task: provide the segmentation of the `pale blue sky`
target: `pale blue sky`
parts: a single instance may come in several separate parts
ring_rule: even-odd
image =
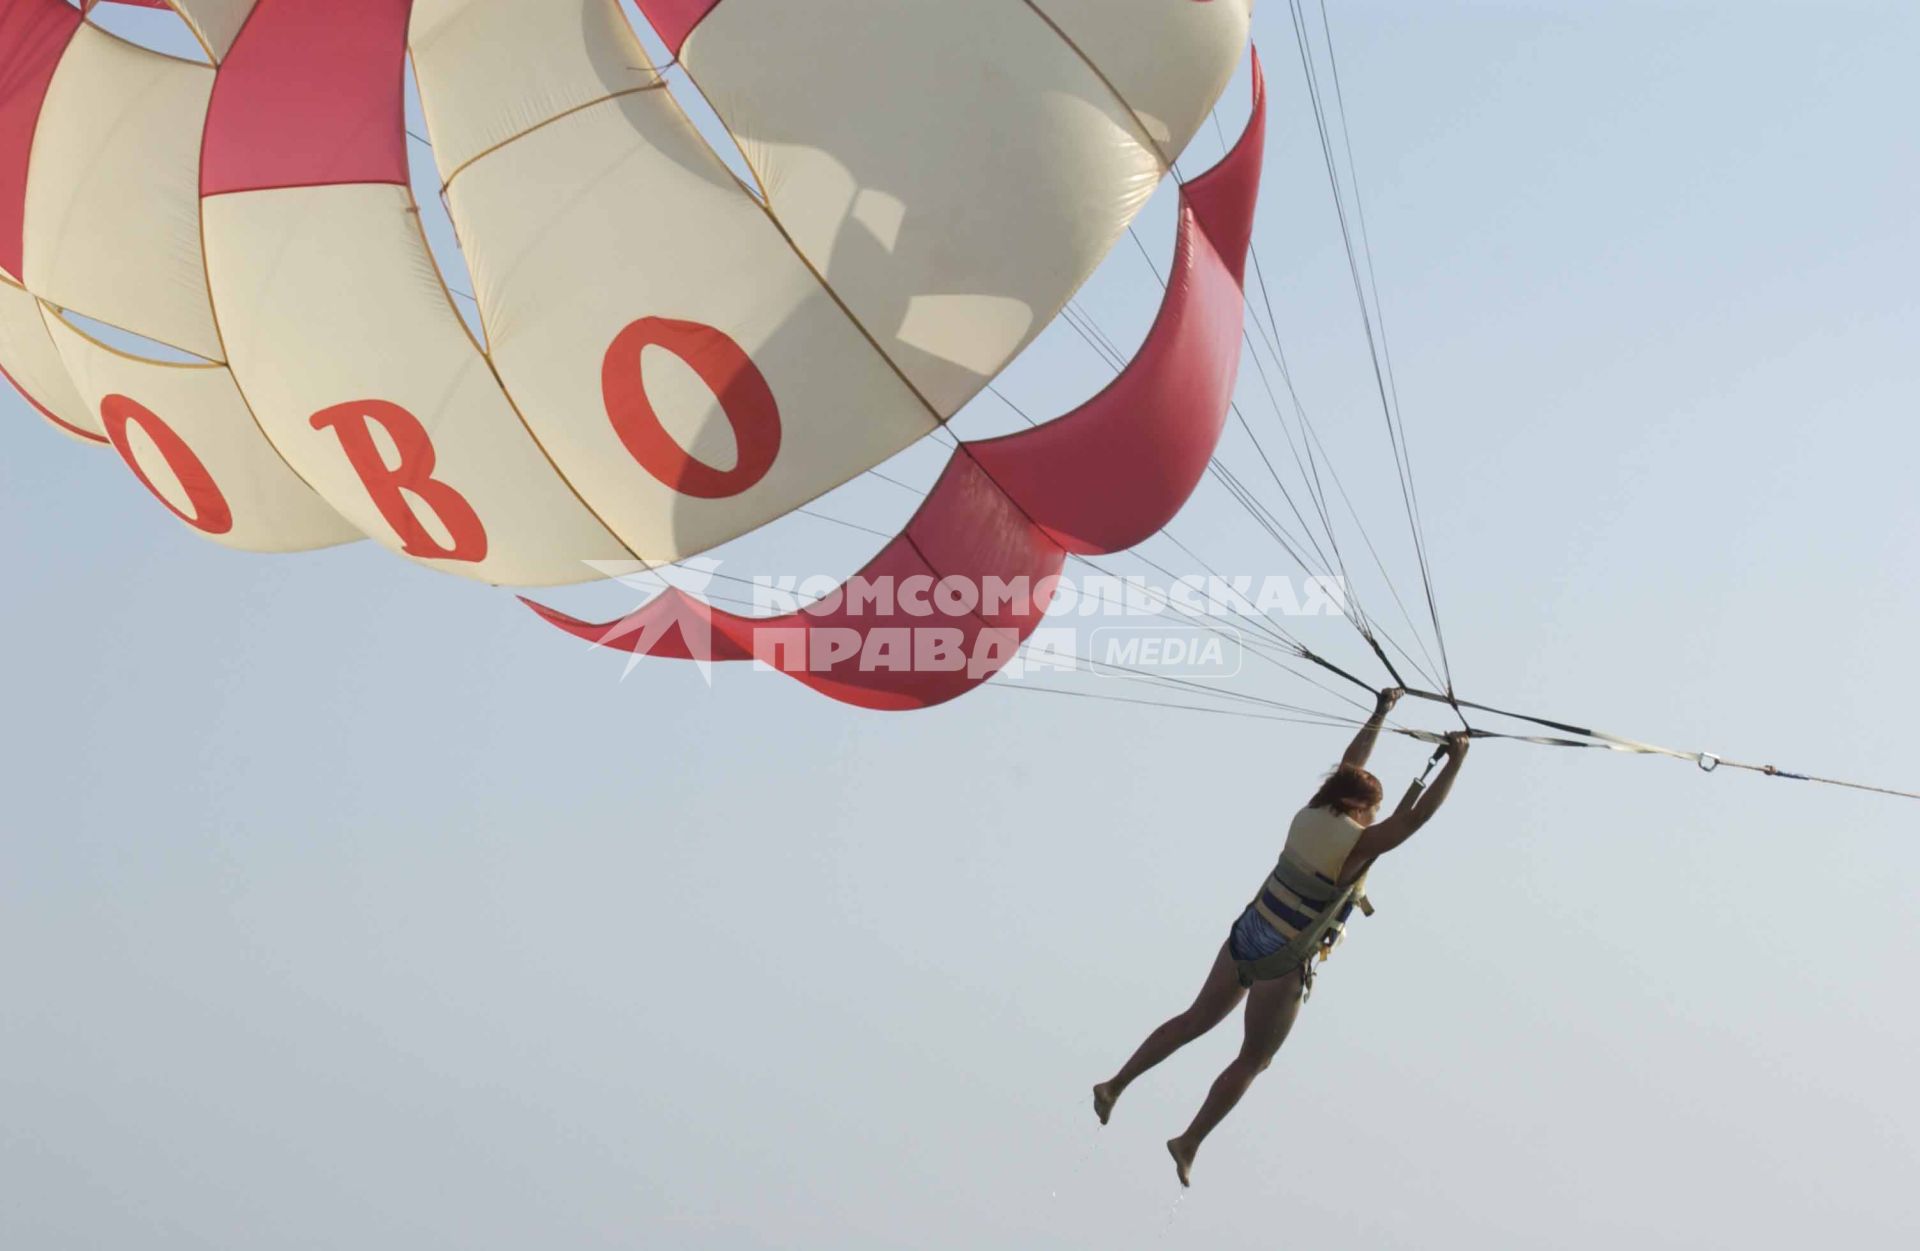
[[[1356,926],[1275,1066],[1209,1144],[1181,1201],[1163,1150],[1237,1044],[1237,1020],[1142,1081],[1098,1130],[1085,1092],[1191,992],[1340,738],[1330,731],[985,690],[942,710],[895,717],[843,709],[775,676],[622,666],[548,631],[503,593],[422,572],[368,545],[289,559],[241,556],[199,541],[169,519],[110,456],[43,430],[11,394],[0,398],[0,645],[13,661],[0,779],[8,800],[0,890],[0,1244],[39,1248],[1220,1247],[1270,1240],[1377,1247],[1896,1247],[1920,1238],[1920,1014],[1907,993],[1920,962],[1920,805],[1654,760],[1484,743],[1445,816],[1375,874],[1379,915]],[[1461,694],[1679,745],[1912,788],[1920,438],[1917,12],[1896,3],[1335,4],[1330,5],[1443,614]],[[1256,25],[1273,78],[1272,146],[1258,244],[1297,381],[1377,535],[1398,544],[1393,482],[1284,5],[1266,3]],[[1105,380],[1079,339],[1052,331],[1004,382],[1029,412],[1060,412]],[[844,573],[873,541],[800,518],[735,557],[745,566]],[[1295,572],[1209,487],[1181,522],[1185,539],[1236,572]],[[1117,338],[1138,339],[1159,293],[1125,246],[1082,299]],[[867,483],[823,507],[884,527],[913,505]],[[1301,632],[1361,666],[1352,632],[1320,619]],[[1378,759],[1396,791],[1425,752],[1390,743]],[[1164,254],[1172,220],[1163,194],[1140,233]]]

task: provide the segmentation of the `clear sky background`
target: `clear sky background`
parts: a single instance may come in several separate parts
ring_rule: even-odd
[[[777,676],[621,664],[541,626],[505,593],[422,572],[366,544],[297,558],[244,557],[201,542],[165,515],[108,453],[64,440],[0,396],[0,652],[10,660],[0,755],[0,1245],[27,1248],[894,1248],[1214,1246],[1891,1247],[1920,1239],[1919,804],[1658,760],[1483,743],[1444,817],[1374,874],[1379,910],[1339,952],[1276,1065],[1208,1145],[1182,1198],[1163,1150],[1239,1042],[1237,1019],[1140,1082],[1100,1130],[1086,1095],[1158,1020],[1183,1006],[1342,737],[1324,729],[985,690],[942,710],[893,717],[838,707]],[[1920,166],[1914,6],[1886,3],[1336,3],[1331,14],[1454,671],[1462,695],[1744,759],[1913,788],[1920,448]],[[1273,75],[1273,139],[1258,243],[1296,379],[1404,590],[1416,587],[1286,8],[1264,4],[1256,28]],[[1076,336],[1052,331],[1007,375],[1006,392],[1036,414],[1064,410],[1106,378]],[[846,573],[875,541],[804,517],[731,559],[740,570]],[[1184,538],[1236,573],[1296,572],[1209,486],[1181,523]],[[1160,292],[1125,244],[1081,300],[1125,346],[1144,331]],[[912,507],[866,484],[822,508],[885,529]],[[1367,656],[1340,622],[1316,618],[1298,632],[1358,666]],[[1377,760],[1396,793],[1426,752],[1396,741]],[[1140,227],[1163,257],[1172,231],[1167,194]]]

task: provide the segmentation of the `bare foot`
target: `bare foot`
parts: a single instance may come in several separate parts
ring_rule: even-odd
[[[1178,1176],[1183,1187],[1190,1186],[1190,1172],[1196,1150],[1187,1146],[1182,1138],[1169,1139],[1166,1145],[1175,1162]]]
[[[1112,1089],[1112,1083],[1106,1082],[1093,1086],[1094,1109],[1101,1125],[1107,1124],[1111,1111],[1118,1096],[1118,1092]]]

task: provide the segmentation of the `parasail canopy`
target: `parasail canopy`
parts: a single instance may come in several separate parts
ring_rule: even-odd
[[[930,435],[953,452],[915,516],[838,593],[793,614],[746,618],[672,590],[624,618],[597,626],[539,607],[562,630],[641,655],[765,663],[849,704],[912,709],[952,699],[997,673],[1037,626],[1064,563],[1132,547],[1162,529],[1209,473],[1298,564],[1349,581],[1320,464],[1325,452],[1288,377],[1264,280],[1255,327],[1293,405],[1306,508],[1287,489],[1266,446],[1246,428],[1296,527],[1215,457],[1244,347],[1260,362],[1244,292],[1266,116],[1257,60],[1252,121],[1214,169],[1181,185],[1175,255],[1159,315],[1135,357],[1124,361],[1085,312],[1065,318],[1116,371],[1113,384],[1066,416],[1006,438],[958,441],[944,427],[1060,314],[1122,236],[1210,114],[1247,48],[1252,0],[631,0],[671,59],[654,65],[619,0],[117,0],[178,15],[202,55],[175,57],[120,39],[96,21],[102,0],[6,0],[0,7],[0,372],[56,430],[112,449],[163,514],[231,548],[285,553],[369,538],[419,564],[489,582],[544,587],[682,561],[785,516]],[[1658,756],[1868,790],[1883,789],[1680,750],[1458,699],[1440,623],[1324,10],[1324,58],[1301,0],[1292,0],[1295,34],[1396,469],[1434,646],[1388,582],[1415,647],[1404,647],[1354,598],[1340,605],[1393,683],[1428,701],[1523,722],[1521,733],[1468,728],[1473,735]],[[458,313],[420,221],[406,119],[408,75],[417,89],[443,202],[473,281],[480,335]],[[1253,656],[1371,688],[1257,611],[1236,614]],[[1240,701],[1235,714],[1336,724],[1344,717],[1174,678],[1160,690]],[[704,97],[744,179],[682,109],[668,78]]]
[[[544,586],[596,578],[595,564],[677,562],[768,523],[939,429],[1052,320],[1110,250],[1212,108],[1246,48],[1248,3],[1049,0],[991,4],[644,0],[638,5],[738,147],[756,185],[742,184],[681,109],[615,0],[177,0],[206,56],[200,64],[120,41],[64,0],[12,0],[0,23],[0,302],[0,365],[38,408],[69,434],[110,444],[174,516],[212,539],[253,550],[293,551],[366,536],[421,564],[493,583]],[[404,84],[410,64],[486,339],[469,333],[433,260],[409,186]],[[127,356],[87,329],[100,322],[188,354],[192,364]]]

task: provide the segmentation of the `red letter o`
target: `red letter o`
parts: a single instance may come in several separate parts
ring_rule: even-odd
[[[204,465],[183,439],[151,410],[125,395],[109,394],[101,402],[102,423],[110,441],[130,469],[151,494],[183,521],[209,535],[225,535],[233,529],[231,508]],[[191,515],[178,508],[159,491],[135,457],[128,436],[128,426],[137,425],[154,444],[194,509]]]
[[[777,402],[762,373],[737,343],[716,328],[699,323],[660,318],[644,318],[629,325],[613,340],[603,360],[603,399],[613,427],[630,454],[651,475],[674,490],[696,498],[715,499],[740,495],[762,479],[777,459],[782,435]],[[646,393],[642,356],[646,347],[660,347],[681,358],[716,396],[734,435],[738,455],[733,469],[721,471],[694,458],[665,430]]]

